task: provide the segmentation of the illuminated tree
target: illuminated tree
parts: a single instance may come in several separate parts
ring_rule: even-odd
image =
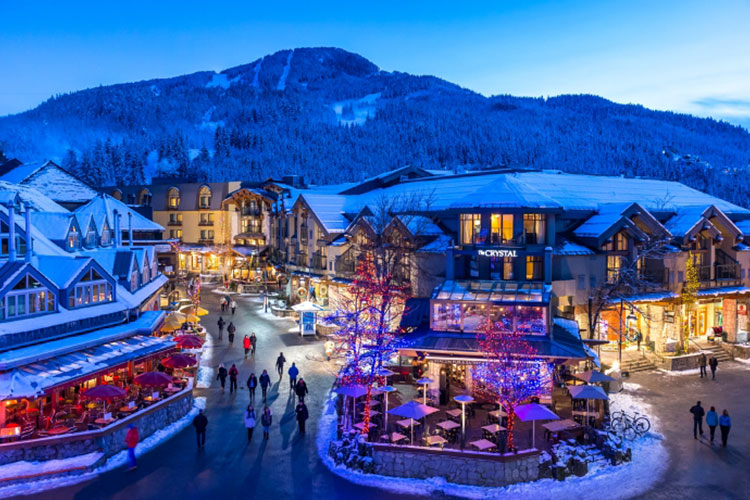
[[[693,252],[689,252],[686,263],[685,280],[681,294],[681,301],[684,307],[687,321],[684,321],[684,327],[683,350],[687,352],[690,333],[690,317],[698,298],[697,292],[700,286],[698,272],[695,265]]]
[[[515,449],[513,432],[516,407],[528,399],[541,396],[548,391],[551,381],[551,366],[538,355],[533,345],[521,332],[508,329],[500,322],[493,322],[488,320],[477,335],[481,351],[486,361],[474,367],[472,373],[475,393],[479,398],[498,402],[507,415],[507,423],[508,436],[507,445],[510,450]]]

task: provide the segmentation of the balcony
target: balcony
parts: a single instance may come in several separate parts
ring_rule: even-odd
[[[336,274],[342,276],[351,275],[355,272],[356,266],[356,260],[349,258],[338,257],[335,262],[334,266]]]
[[[210,246],[214,244],[214,239],[212,238],[200,238],[198,241],[199,244],[202,245]]]
[[[182,221],[180,220],[171,220],[168,222],[168,226],[182,226]]]
[[[296,257],[295,262],[298,267],[308,267],[308,261],[307,254],[303,253],[299,253]]]
[[[696,269],[701,288],[711,288],[729,286],[737,286],[741,285],[741,280],[740,267],[738,263],[730,263],[726,264],[717,264],[713,266],[708,265],[696,266]],[[711,270],[712,266],[714,270],[713,277],[711,277]]]
[[[245,207],[240,210],[240,215],[243,217],[257,217],[261,216],[261,210],[258,208],[251,208]]]
[[[523,247],[527,244],[537,244],[537,239],[535,234],[521,234],[509,239],[504,239],[500,233],[484,233],[477,237],[475,237],[473,243],[463,243],[463,246],[488,247]],[[528,241],[529,237],[533,237],[533,241]]]
[[[200,226],[210,226],[210,227],[214,226],[214,221],[210,220],[202,220],[197,224]]]
[[[318,270],[326,270],[327,266],[327,257],[318,253],[314,253],[312,259],[312,268]]]

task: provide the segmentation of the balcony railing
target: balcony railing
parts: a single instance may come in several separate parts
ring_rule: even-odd
[[[327,264],[327,257],[317,253],[313,254],[312,263],[312,268],[318,270],[326,270]]]
[[[214,243],[214,239],[212,238],[201,238],[197,241],[202,245],[213,245]]]
[[[341,275],[350,275],[354,273],[356,268],[356,260],[348,258],[344,258],[338,257],[335,262],[335,268],[336,274]]]
[[[201,220],[198,225],[201,226],[212,226],[214,225],[214,221],[206,220]]]
[[[182,226],[182,221],[180,220],[171,220],[168,222],[168,226]]]
[[[244,208],[240,210],[240,215],[244,217],[259,217],[261,214],[261,210],[258,208]]]
[[[696,266],[699,281],[702,288],[710,288],[724,286],[736,286],[741,284],[740,264],[736,263],[731,263],[727,264],[717,264],[713,266],[703,265],[705,266]],[[712,266],[714,271],[713,278],[711,275],[711,270]]]
[[[308,261],[307,254],[301,253],[296,255],[296,265],[300,267],[308,267]]]

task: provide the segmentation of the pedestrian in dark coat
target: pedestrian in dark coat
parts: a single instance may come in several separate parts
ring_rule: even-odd
[[[300,401],[297,405],[295,410],[299,428],[299,433],[303,435],[305,434],[305,423],[309,416],[308,410],[304,402]]]
[[[715,380],[715,376],[718,364],[718,359],[714,356],[713,355],[710,361],[709,360],[709,364],[712,374],[712,380]]]
[[[139,434],[137,429],[132,423],[128,425],[129,429],[126,435],[125,439],[125,443],[128,449],[128,458],[130,466],[128,470],[136,469],[137,463],[135,453],[135,449],[139,441]]]
[[[727,410],[725,409],[722,414],[719,418],[719,425],[721,434],[722,444],[723,448],[727,446],[728,435],[731,427],[731,420]]]
[[[230,394],[232,394],[234,390],[237,390],[237,386],[238,370],[235,365],[233,363],[228,373],[230,378]]]
[[[222,340],[224,327],[226,323],[223,319],[223,317],[220,317],[217,323],[219,332],[218,340]]]
[[[199,449],[205,447],[206,434],[206,430],[208,422],[207,417],[203,414],[203,410],[199,408],[199,413],[194,417],[193,421],[193,425],[196,431],[197,444]]]
[[[286,360],[283,354],[283,352],[280,352],[280,354],[277,359],[276,362],[276,366],[280,379],[283,378],[283,367]]]
[[[290,379],[290,390],[294,391],[297,380],[297,377],[299,373],[299,371],[294,362],[293,362],[291,366],[288,371],[288,372]]]
[[[257,378],[254,373],[251,373],[247,381],[247,385],[249,390],[250,402],[254,402],[255,395],[256,389],[258,385],[258,381]]]
[[[703,434],[702,423],[705,412],[704,408],[701,406],[701,402],[699,401],[689,410],[693,414],[694,424],[693,428],[694,432],[694,438],[698,440],[698,431],[702,437]]]
[[[253,432],[257,422],[256,417],[256,413],[252,405],[253,404],[249,404],[244,415],[244,423],[247,430],[248,436],[248,442],[252,441]]]
[[[233,324],[234,323],[230,321],[230,322],[227,328],[228,334],[228,338],[230,345],[233,344],[236,328]]]
[[[222,394],[225,390],[225,384],[228,373],[227,369],[224,367],[223,363],[220,363],[218,370],[217,379],[219,379],[221,383]]]
[[[251,346],[250,339],[246,334],[243,340],[243,346],[245,355],[245,359],[247,359]]]
[[[261,417],[261,423],[263,428],[264,438],[267,439],[269,438],[269,433],[272,422],[272,416],[270,408],[265,405]]]
[[[270,377],[265,369],[264,370],[259,378],[259,382],[261,386],[262,390],[262,396],[265,403],[267,395],[267,390],[271,382]]]
[[[700,373],[700,377],[702,378],[707,377],[707,369],[706,371],[707,363],[707,358],[705,353],[701,353],[700,360],[699,359]]]
[[[251,332],[250,340],[251,348],[251,352],[253,356],[255,355],[257,344],[257,338],[254,332]]]
[[[710,442],[713,443],[715,434],[716,427],[718,426],[718,415],[713,406],[711,406],[709,411],[706,414],[705,419],[710,431]]]
[[[295,390],[300,402],[303,402],[306,394],[309,392],[306,384],[303,378],[300,378],[296,385]]]

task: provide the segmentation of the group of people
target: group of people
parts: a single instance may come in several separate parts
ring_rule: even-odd
[[[228,338],[230,345],[232,345],[235,337],[236,328],[231,319],[227,328]],[[223,340],[223,333],[226,322],[221,315],[217,323],[218,329],[218,340]]]
[[[231,311],[231,315],[234,316],[235,312],[236,312],[237,304],[235,300],[228,296],[223,296],[220,301],[220,305],[222,313]]]
[[[710,368],[712,376],[712,380],[715,380],[716,371],[718,366],[718,359],[713,355],[709,361],[705,353],[701,353],[699,361],[700,371],[700,378],[707,378],[707,364]]]
[[[731,426],[731,419],[728,412],[725,408],[720,416],[712,405],[707,413],[702,406],[700,400],[694,406],[690,408],[690,413],[692,413],[694,425],[693,424],[694,438],[698,440],[698,435],[703,436],[703,420],[704,416],[710,431],[710,442],[713,444],[715,436],[715,431],[718,425],[720,430],[722,443],[722,447],[726,447]]]

